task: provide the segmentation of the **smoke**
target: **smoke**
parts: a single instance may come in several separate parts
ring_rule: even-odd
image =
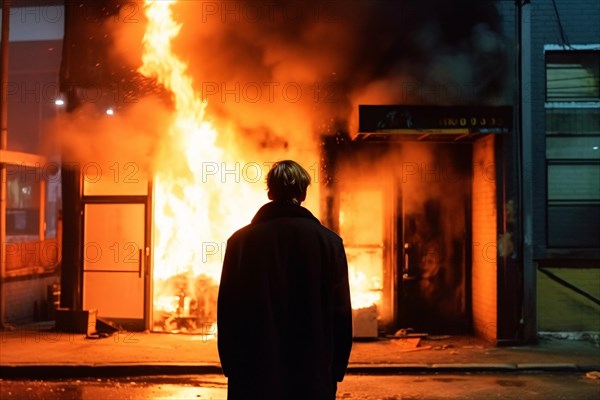
[[[207,100],[209,114],[231,126],[243,148],[288,148],[308,150],[318,135],[353,129],[349,124],[359,104],[491,104],[503,101],[507,75],[507,42],[500,32],[500,17],[492,1],[450,1],[322,1],[312,0],[301,2],[288,0],[279,2],[265,1],[182,1],[176,7],[176,14],[182,25],[175,49],[186,58],[198,92]]]
[[[321,136],[354,131],[358,104],[429,104],[442,105],[497,104],[507,98],[508,43],[501,33],[501,19],[494,2],[478,0],[369,0],[307,0],[303,1],[181,0],[174,5],[174,18],[182,25],[173,45],[175,53],[186,64],[196,92],[206,104],[205,114],[217,131],[217,144],[228,153],[225,162],[244,160],[250,166],[293,157],[313,172],[319,170]],[[142,62],[142,40],[146,24],[141,1],[82,0],[65,3],[67,13],[61,87],[77,95],[83,88],[108,90],[108,95],[78,99],[83,104],[58,120],[54,126],[54,139],[63,144],[63,154],[71,160],[100,163],[113,173],[132,160],[145,170],[163,162],[174,181],[168,192],[192,198],[181,180],[191,167],[184,163],[185,150],[198,155],[192,160],[202,162],[199,150],[178,148],[167,132],[173,113],[172,94],[137,72]],[[456,269],[457,242],[463,243],[467,173],[445,152],[428,145],[403,143],[397,152],[383,144],[373,151],[346,155],[345,163],[335,172],[339,190],[369,188],[381,191],[397,189],[403,198],[402,213],[414,219],[424,246],[432,246],[438,257],[423,258],[422,274],[438,278],[438,286],[421,288],[425,306],[446,295],[447,315],[459,314],[465,294],[460,292],[460,269]],[[189,254],[201,239],[178,228],[195,221],[220,231],[233,229],[224,219],[237,217],[236,225],[245,219],[232,212],[244,207],[254,212],[251,197],[220,183],[212,196],[197,196],[209,204],[194,202],[204,213],[173,224],[174,230],[163,233],[185,249],[172,254]],[[369,233],[375,224],[388,225],[387,219],[369,221],[369,209],[346,210],[372,223],[360,232]],[[387,192],[379,197],[388,211],[372,214],[387,217],[396,197]],[[108,106],[117,106],[115,114],[109,117],[104,112]],[[97,18],[86,18],[85,10],[98,11]],[[181,289],[176,277],[169,289]],[[223,241],[220,234],[207,240]],[[432,292],[446,287],[451,293]],[[219,220],[216,229],[209,222]],[[195,242],[187,246],[186,238]]]
[[[334,178],[342,200],[339,205],[340,213],[349,218],[340,220],[340,232],[344,238],[350,267],[365,272],[368,281],[381,275],[383,258],[378,263],[361,261],[360,256],[368,249],[381,247],[385,257],[394,254],[398,261],[390,266],[400,280],[402,297],[399,322],[416,329],[461,332],[465,315],[465,279],[467,216],[467,207],[471,177],[470,145],[414,142],[402,142],[390,147],[382,143],[366,146],[361,149],[347,149],[344,158],[339,160]],[[383,304],[382,314],[389,315],[388,305]],[[409,277],[405,283],[403,276]]]
[[[181,23],[181,30],[174,44],[174,51],[186,62],[196,90],[207,103],[207,114],[218,127],[220,144],[234,143],[247,157],[267,153],[274,159],[281,156],[306,158],[305,154],[313,154],[311,162],[318,161],[319,136],[354,129],[358,104],[496,104],[505,98],[508,56],[506,39],[501,35],[500,16],[492,1],[465,0],[450,2],[440,0],[370,1],[293,1],[196,0],[177,2],[174,7],[175,19]],[[154,89],[141,83],[136,70],[141,65],[142,41],[145,25],[142,3],[111,1],[102,6],[95,2],[81,4],[100,12],[104,22],[76,17],[66,21],[72,25],[76,20],[88,22],[83,31],[71,28],[66,31],[66,48],[73,48],[72,42],[79,41],[79,54],[72,54],[62,62],[70,65],[71,75],[62,75],[63,85],[79,85],[84,78],[86,85],[95,75],[103,81],[96,84],[115,84],[126,94],[133,91],[136,103]],[[87,50],[90,40],[109,47],[95,56]],[[164,112],[146,113],[146,120],[162,125]],[[81,145],[84,152],[94,145]]]
[[[53,134],[48,144],[55,142],[61,144],[61,151],[65,160],[70,162],[85,163],[93,162],[102,166],[119,165],[123,166],[128,163],[135,163],[136,169],[147,172],[151,170],[154,158],[158,151],[157,146],[161,137],[165,134],[169,120],[168,112],[157,98],[148,96],[126,108],[115,110],[113,115],[106,115],[106,108],[99,107],[95,104],[86,104],[71,113],[60,115],[49,128]]]

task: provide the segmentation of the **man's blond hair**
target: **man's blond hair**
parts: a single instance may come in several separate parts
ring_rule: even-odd
[[[274,163],[271,167],[266,178],[269,195],[269,199],[274,200],[291,201],[296,200],[301,202],[305,199],[307,188],[311,182],[311,178],[308,172],[299,164],[292,160],[285,160]]]

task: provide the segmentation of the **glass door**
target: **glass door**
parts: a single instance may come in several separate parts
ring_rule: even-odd
[[[83,280],[82,303],[85,310],[96,309],[98,317],[114,322],[127,330],[143,330],[147,327],[150,256],[149,210],[150,206],[148,180],[135,164],[131,163],[104,165],[94,163],[84,168],[83,197],[83,249],[82,254]]]
[[[102,317],[131,327],[144,325],[144,291],[147,272],[145,241],[145,223],[146,205],[142,203],[109,203],[101,204],[87,203],[84,208],[83,295],[83,309],[96,309],[98,317]]]

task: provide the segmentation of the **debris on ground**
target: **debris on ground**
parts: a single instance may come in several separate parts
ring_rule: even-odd
[[[449,335],[428,335],[427,338],[427,340],[444,340],[449,339],[452,337]]]
[[[102,332],[96,332],[94,333],[86,334],[85,339],[100,339],[107,338],[112,335],[111,334]]]
[[[597,380],[600,379],[600,371],[589,371],[591,372],[587,372],[585,376],[586,376],[586,378]]]
[[[391,342],[400,347],[399,352],[406,352],[424,350],[431,349],[431,346],[419,346],[422,338],[413,338],[407,337],[409,338],[402,338],[392,339]]]
[[[426,333],[418,333],[412,328],[403,328],[398,330],[393,334],[395,335],[388,335],[389,338],[425,338],[429,335]]]

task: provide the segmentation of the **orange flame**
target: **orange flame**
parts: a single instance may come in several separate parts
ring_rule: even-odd
[[[144,7],[148,22],[143,41],[144,48],[140,73],[153,78],[172,93],[173,111],[169,127],[163,138],[154,168],[153,191],[153,317],[155,330],[177,331],[181,329],[191,331],[206,330],[200,324],[210,324],[209,332],[215,332],[213,324],[216,317],[216,289],[220,276],[226,240],[230,234],[250,221],[253,214],[266,200],[264,188],[258,180],[249,182],[214,172],[223,167],[239,175],[241,160],[238,149],[217,146],[218,132],[205,113],[207,103],[193,90],[193,81],[187,70],[188,65],[174,54],[171,44],[182,27],[173,20],[172,7],[176,0],[146,0]],[[380,279],[369,272],[370,280],[364,274],[370,269],[361,264],[374,262],[374,270],[380,270],[380,260],[366,259],[359,254],[360,262],[349,262],[353,304],[356,309],[380,302]]]
[[[141,73],[154,78],[173,94],[173,115],[155,166],[153,206],[154,242],[153,262],[154,294],[154,316],[155,326],[161,319],[161,313],[177,313],[177,317],[190,317],[190,308],[196,308],[195,329],[199,329],[198,320],[204,319],[201,324],[214,322],[216,286],[220,278],[223,253],[227,237],[237,229],[248,223],[257,207],[264,201],[264,189],[252,186],[233,177],[228,181],[215,171],[231,162],[225,158],[228,151],[216,145],[217,132],[204,113],[206,105],[194,91],[192,78],[188,75],[187,65],[173,53],[171,42],[182,27],[173,20],[171,7],[175,1],[146,1],[145,10],[148,22],[143,42],[144,46]],[[249,207],[238,207],[241,199]],[[172,330],[167,325],[163,329]]]
[[[382,307],[383,273],[383,217],[381,207],[373,206],[381,203],[382,191],[364,191],[351,194],[342,191],[340,206],[340,230],[346,246],[346,252],[348,261],[350,290],[353,309],[369,308],[374,305]]]

